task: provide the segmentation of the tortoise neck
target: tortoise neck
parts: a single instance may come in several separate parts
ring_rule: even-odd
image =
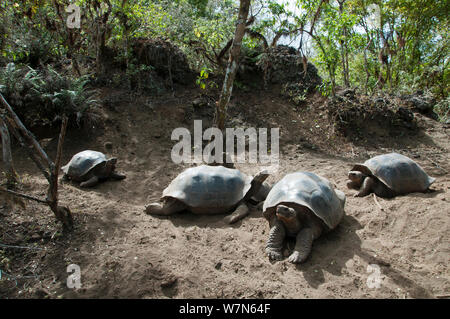
[[[289,223],[286,222],[282,220],[282,222],[288,234],[292,235],[296,235],[301,228],[302,228],[302,224],[299,219],[300,218],[293,218],[293,219],[289,221]]]

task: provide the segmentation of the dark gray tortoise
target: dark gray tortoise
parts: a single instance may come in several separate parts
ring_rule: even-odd
[[[115,172],[117,160],[115,157],[107,159],[104,153],[90,150],[85,150],[74,155],[67,165],[63,166],[62,169],[64,173],[63,179],[68,180],[72,180],[80,183],[80,187],[92,187],[98,184],[99,182],[104,181],[110,178],[120,180],[126,178],[126,176]]]
[[[294,250],[287,260],[293,263],[300,263],[305,261],[311,252],[313,241],[323,233],[335,228],[340,222],[344,216],[345,194],[341,191],[333,188],[328,180],[313,173],[307,172],[295,172],[287,175],[272,187],[263,205],[263,215],[269,222],[270,229],[269,238],[266,245],[266,252],[271,260],[281,260],[284,241],[286,237],[296,237],[296,242]]]
[[[256,200],[262,200],[257,195],[265,194],[265,188],[269,185],[263,183],[269,175],[266,171],[260,172],[253,178],[244,174],[236,169],[232,169],[221,166],[200,165],[196,167],[188,168],[176,177],[163,192],[161,199],[164,204],[156,203],[149,204],[145,209],[145,213],[156,215],[170,215],[180,211],[187,210],[195,214],[211,214],[232,213],[225,218],[226,222],[231,224],[245,217],[249,212],[249,208],[246,203],[251,199]]]
[[[415,192],[425,192],[436,179],[431,177],[414,161],[403,155],[396,153],[390,153],[373,157],[362,164],[356,164],[348,174],[349,180],[347,183],[348,188],[360,190],[354,197],[363,197],[373,193],[381,197],[393,197],[399,195]]]

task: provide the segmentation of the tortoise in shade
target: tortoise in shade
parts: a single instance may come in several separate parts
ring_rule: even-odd
[[[115,171],[117,160],[115,157],[108,159],[106,158],[105,154],[97,151],[85,150],[74,155],[68,164],[67,164],[61,168],[64,173],[63,180],[72,180],[80,183],[80,187],[91,187],[95,186],[100,182],[110,179],[121,180],[127,177],[126,176]]]
[[[431,177],[413,160],[403,155],[396,153],[390,153],[376,156],[366,161],[362,164],[355,164],[348,174],[349,180],[347,183],[348,188],[360,190],[354,197],[363,197],[375,192],[377,196],[388,198],[414,192],[424,192],[428,190],[430,186],[436,179]]]

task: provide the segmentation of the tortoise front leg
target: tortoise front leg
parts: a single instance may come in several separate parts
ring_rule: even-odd
[[[248,206],[244,203],[242,203],[236,208],[234,212],[224,218],[224,221],[229,224],[232,224],[242,219],[249,214],[249,210]]]
[[[150,204],[145,207],[145,213],[153,215],[161,215],[165,216],[175,214],[173,213],[179,212],[185,209],[187,207],[183,203],[177,200],[171,199],[165,201],[163,205],[159,203],[154,203]]]
[[[368,195],[372,192],[376,182],[374,178],[372,177],[366,177],[360,190],[357,194],[354,195],[354,197],[363,197]]]
[[[100,181],[98,177],[96,176],[94,176],[84,182],[80,183],[80,187],[82,187],[84,188],[96,186],[99,182]]]
[[[126,175],[115,172],[112,172],[110,176],[112,179],[117,180],[121,180],[126,178]]]
[[[309,255],[311,251],[314,238],[313,230],[310,228],[304,228],[297,234],[296,239],[296,244],[293,253],[289,256],[288,261],[292,263],[301,263],[306,260]]]
[[[350,189],[359,189],[359,183],[355,181],[348,180],[347,183],[347,188]]]
[[[266,244],[265,250],[267,254],[271,260],[281,260],[283,257],[282,251],[283,247],[283,243],[285,238],[285,230],[284,226],[280,220],[276,219],[271,228],[269,234],[269,238]]]
[[[69,175],[67,174],[63,174],[63,175],[60,180],[62,182],[66,182],[70,181]]]

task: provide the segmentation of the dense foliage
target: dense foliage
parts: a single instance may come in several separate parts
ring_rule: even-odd
[[[14,107],[17,114],[22,118],[24,122],[32,126],[50,126],[60,123],[62,114],[66,114],[79,128],[83,124],[91,124],[92,117],[87,115],[87,111],[91,108],[96,106],[95,92],[85,87],[89,80],[87,76],[83,76],[75,79],[71,77],[62,75],[50,67],[38,70],[32,68],[28,66],[24,67],[18,67],[13,63],[9,63],[6,67],[0,70],[0,93],[3,94]]]
[[[436,108],[443,120],[448,113],[449,65],[449,24],[448,20],[449,4],[447,0],[296,0],[284,1],[262,0],[252,0],[247,30],[243,43],[242,53],[251,55],[254,60],[262,59],[267,49],[281,43],[293,45],[305,60],[312,61],[318,68],[325,81],[319,89],[326,94],[334,94],[337,87],[354,87],[365,93],[384,91],[398,93],[411,93],[421,89],[438,101]],[[192,69],[198,72],[197,84],[205,88],[209,72],[219,73],[224,71],[237,17],[238,1],[228,0],[73,0],[5,0],[0,3],[0,67],[12,62],[18,65],[25,64],[34,69],[50,64],[61,72],[70,71],[76,78],[93,72],[99,77],[113,60],[130,74],[143,69],[133,52],[134,39],[160,38],[171,42],[184,52]],[[81,15],[80,29],[69,29],[66,23],[68,14],[65,10],[71,2],[79,6]]]

